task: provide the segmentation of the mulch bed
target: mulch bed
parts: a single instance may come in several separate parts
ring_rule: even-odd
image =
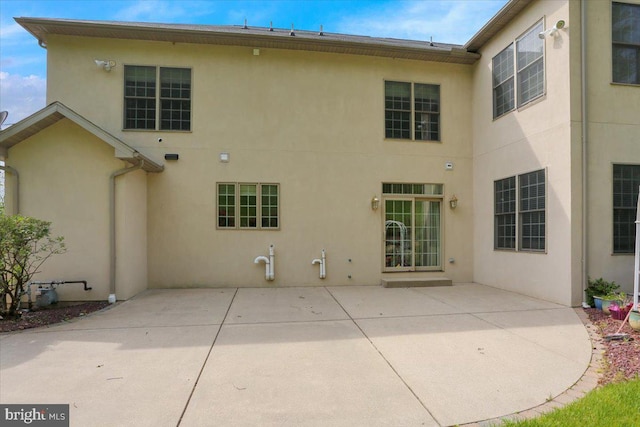
[[[16,318],[10,319],[0,319],[0,332],[7,332],[27,329],[39,327],[71,320],[78,317],[81,317],[109,306],[109,302],[104,301],[89,302],[69,304],[58,304],[45,308],[29,311],[23,311],[21,315]]]
[[[632,329],[626,321],[620,333],[628,334],[630,338],[623,340],[614,340],[608,341],[603,339],[603,343],[606,349],[605,354],[605,362],[603,368],[603,374],[599,381],[600,385],[631,379],[636,379],[640,378],[640,331]],[[608,335],[616,333],[623,321],[614,319],[600,310],[594,308],[584,309],[591,321],[599,330],[600,334],[603,338]]]

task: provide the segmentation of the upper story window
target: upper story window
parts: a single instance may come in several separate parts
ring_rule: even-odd
[[[613,164],[613,253],[626,253],[633,254],[635,250],[635,242],[636,228],[635,221],[637,217],[638,193],[640,186],[640,165],[629,165]]]
[[[164,130],[176,130],[189,131],[191,127],[191,69],[148,66],[125,66],[125,95],[124,128],[129,129]]]
[[[403,82],[385,81],[385,138],[436,141],[440,141],[440,89],[438,85]]]
[[[640,84],[640,4],[612,3],[612,50],[613,82],[631,84]]]
[[[497,118],[518,107],[521,107],[543,95],[545,90],[544,55],[544,40],[539,38],[538,34],[543,31],[543,22],[540,21],[524,34],[493,58],[492,63],[493,109],[493,117]]]

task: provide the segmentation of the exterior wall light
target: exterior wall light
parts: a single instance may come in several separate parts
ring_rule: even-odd
[[[107,72],[110,72],[112,68],[116,67],[116,62],[113,60],[100,60],[96,59],[94,61],[97,67],[102,69]]]
[[[229,162],[230,158],[230,156],[228,152],[221,152],[219,156],[220,162],[227,163]]]
[[[375,211],[379,208],[379,203],[380,203],[379,199],[375,196],[371,199],[371,209]]]
[[[454,194],[449,201],[450,208],[452,209],[456,209],[458,202],[458,200],[456,196]]]

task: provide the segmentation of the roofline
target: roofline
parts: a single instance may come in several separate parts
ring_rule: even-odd
[[[15,145],[34,135],[64,118],[68,119],[113,147],[117,158],[136,164],[141,160],[145,160],[143,169],[148,172],[160,172],[164,169],[163,165],[138,151],[111,134],[59,102],[55,102],[28,117],[0,132],[0,158],[4,159],[8,158],[8,150]]]
[[[476,53],[494,36],[505,27],[506,27],[513,17],[519,13],[535,0],[510,0],[462,47],[470,52]]]
[[[41,43],[47,43],[49,35],[55,34],[75,36],[158,41],[177,43],[192,43],[243,46],[257,48],[271,48],[375,56],[415,60],[472,64],[481,57],[476,53],[468,52],[461,45],[383,38],[295,30],[295,36],[291,36],[291,30],[257,27],[194,25],[81,20],[19,17],[14,19]]]

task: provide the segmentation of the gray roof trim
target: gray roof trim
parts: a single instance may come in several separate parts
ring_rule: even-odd
[[[117,158],[136,164],[141,160],[144,160],[143,169],[148,172],[162,172],[164,166],[130,146],[59,102],[55,102],[28,117],[0,132],[0,157],[4,159],[8,157],[8,150],[15,145],[36,134],[63,119],[68,119],[113,147]]]
[[[460,45],[429,42],[339,34],[323,32],[321,36],[318,32],[297,30],[291,36],[291,30],[258,27],[197,25],[106,21],[36,18],[19,17],[14,19],[42,43],[47,43],[49,36],[55,34],[82,37],[91,37],[154,41],[178,43],[193,43],[299,50],[386,57],[430,61],[472,64],[479,58],[479,54],[468,52]]]
[[[464,49],[470,52],[477,52],[493,37],[513,20],[513,18],[535,0],[511,0],[506,4],[464,45]]]

